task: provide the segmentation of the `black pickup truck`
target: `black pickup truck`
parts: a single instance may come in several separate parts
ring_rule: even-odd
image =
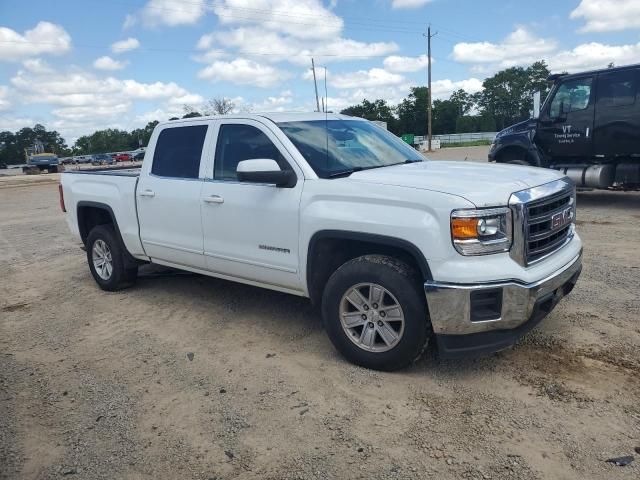
[[[578,187],[640,189],[640,81],[640,64],[580,73],[551,75],[548,80],[555,82],[542,107],[538,117],[513,125],[498,133],[488,155],[490,161],[559,169],[572,179]]]

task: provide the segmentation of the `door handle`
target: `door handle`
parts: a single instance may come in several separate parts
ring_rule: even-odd
[[[151,190],[147,189],[139,193],[139,196],[144,197],[153,197],[155,196],[155,192]]]
[[[214,204],[220,204],[224,203],[224,198],[218,195],[212,195],[210,196],[202,198],[205,203]]]

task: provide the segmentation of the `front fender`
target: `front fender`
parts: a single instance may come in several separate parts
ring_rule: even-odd
[[[353,232],[360,234],[395,239],[415,247],[427,262],[432,259],[442,259],[451,254],[452,247],[450,239],[450,214],[453,209],[462,208],[473,208],[473,204],[467,200],[454,195],[420,189],[349,181],[349,178],[330,181],[324,180],[306,181],[301,201],[300,232],[300,252],[301,278],[307,278],[307,258],[312,239],[318,232],[327,231]]]

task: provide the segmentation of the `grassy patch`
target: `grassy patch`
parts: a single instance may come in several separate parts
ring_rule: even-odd
[[[488,140],[477,140],[475,141],[462,142],[450,143],[441,143],[441,148],[465,147],[490,145],[492,141]]]

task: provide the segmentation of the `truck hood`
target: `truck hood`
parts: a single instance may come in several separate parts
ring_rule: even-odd
[[[400,186],[441,192],[465,198],[478,207],[506,205],[512,193],[554,181],[563,177],[560,173],[553,170],[513,165],[481,163],[466,161],[426,161],[399,165],[355,172],[346,180],[376,184]]]

